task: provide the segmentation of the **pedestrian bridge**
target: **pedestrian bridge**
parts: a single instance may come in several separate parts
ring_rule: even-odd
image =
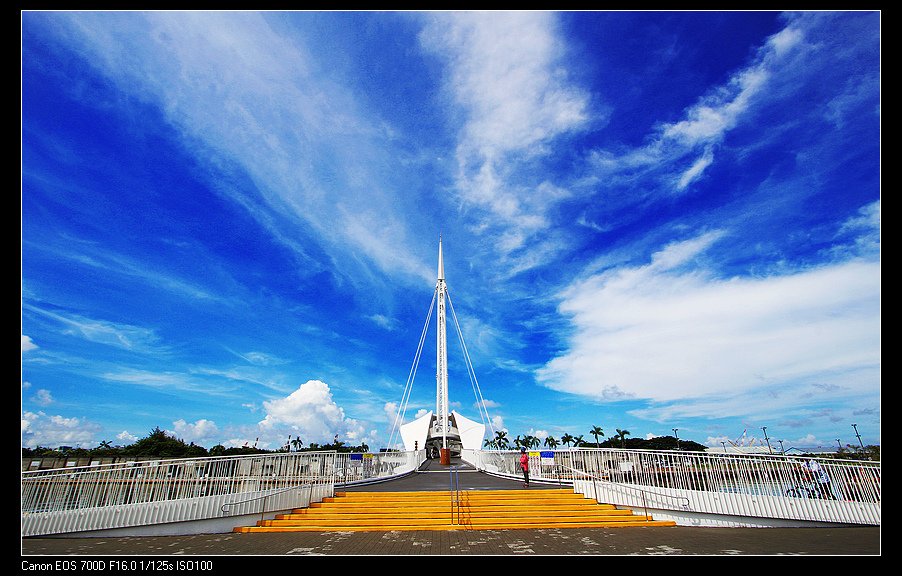
[[[338,487],[344,490],[373,485],[406,485],[408,490],[419,490],[416,480],[429,478],[430,485],[447,487],[451,504],[463,469],[514,490],[521,490],[517,451],[464,450],[459,462],[446,466],[427,459],[425,450],[366,454],[308,452],[148,461],[21,472],[21,529],[23,537],[65,534],[70,536],[145,535],[176,535],[225,532],[333,497]],[[827,485],[812,484],[803,467],[806,458],[781,455],[711,454],[694,452],[579,448],[566,450],[530,452],[530,484],[564,487],[600,503],[631,508],[657,520],[674,520],[678,525],[749,527],[880,525],[880,462],[817,459],[831,481]]]

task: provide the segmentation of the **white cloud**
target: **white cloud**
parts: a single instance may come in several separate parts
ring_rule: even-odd
[[[263,405],[267,415],[259,424],[261,431],[268,432],[283,429],[296,432],[307,444],[311,442],[330,443],[337,432],[341,437],[352,431],[356,431],[356,423],[345,418],[344,410],[335,403],[328,385],[318,380],[310,380],[300,386],[287,397],[264,402]]]
[[[703,172],[713,161],[713,155],[709,148],[703,155],[696,160],[691,167],[682,174],[677,184],[677,189],[682,190],[701,176]]]
[[[24,412],[22,416],[22,446],[36,447],[34,446],[58,447],[62,446],[81,447],[93,447],[98,444],[97,437],[102,427],[95,423],[83,419],[47,414],[39,410],[39,412]]]
[[[188,423],[183,418],[173,422],[175,429],[171,435],[176,438],[182,439],[186,442],[193,442],[200,445],[205,445],[219,433],[218,428],[214,422],[206,419],[201,419],[192,424]]]
[[[560,60],[564,50],[563,42],[558,38],[556,17],[552,12],[495,12],[490,19],[481,13],[459,12],[430,14],[420,38],[427,49],[439,54],[448,64],[447,86],[453,100],[463,112],[464,120],[457,147],[458,174],[457,189],[463,202],[487,209],[495,221],[523,235],[530,235],[546,226],[545,211],[568,193],[547,182],[524,185],[517,180],[513,164],[549,154],[547,147],[556,137],[584,128],[589,120],[589,96],[570,82]],[[508,252],[522,245],[522,236],[511,236],[506,239]]]
[[[38,347],[32,340],[29,336],[25,335],[21,335],[21,351],[22,353],[37,349]]]
[[[120,441],[123,445],[127,445],[131,444],[135,442],[140,438],[130,433],[126,430],[121,431],[115,438]]]
[[[871,255],[879,257],[880,249],[880,228],[881,202],[878,200],[861,208],[856,216],[850,218],[842,224],[837,234],[838,239],[849,236],[853,239],[851,244],[839,243],[832,248],[832,252],[838,257],[849,257],[858,255],[865,256]]]
[[[286,363],[286,361],[266,353],[252,351],[242,354],[236,354],[240,357],[252,364],[260,366],[266,366]]]
[[[717,236],[709,235],[671,246],[654,255],[651,264],[640,267],[623,267],[576,282],[563,293],[560,311],[571,318],[575,329],[566,352],[547,363],[537,374],[540,383],[557,390],[604,399],[645,398],[660,403],[684,401],[680,404],[648,408],[643,416],[665,418],[677,415],[722,416],[729,410],[739,414],[768,410],[762,394],[778,395],[781,388],[788,392],[781,402],[799,401],[819,385],[831,385],[820,397],[878,388],[874,372],[879,365],[880,287],[879,263],[851,261],[779,276],[719,279],[704,269],[686,266],[693,256],[706,249]],[[685,401],[701,398],[716,399],[691,403]]]
[[[42,309],[32,305],[23,305],[23,309],[39,314],[54,321],[62,327],[62,334],[78,337],[88,341],[131,351],[159,354],[163,352],[154,330],[138,326],[93,319],[75,315],[67,315]],[[23,335],[23,352],[27,344],[33,346],[29,338]]]
[[[768,83],[774,75],[782,73],[781,65],[797,45],[801,43],[802,33],[791,25],[770,38],[759,49],[752,62],[746,67],[734,73],[726,83],[711,90],[685,110],[683,120],[661,124],[650,137],[648,146],[624,150],[616,153],[605,150],[594,151],[590,156],[593,166],[609,183],[614,175],[629,181],[644,177],[663,178],[677,192],[683,191],[714,162],[714,150],[724,137],[747,117],[757,99],[766,99]],[[705,150],[686,168],[686,157],[697,153],[700,146]],[[679,178],[672,178],[672,172],[680,172]],[[665,176],[658,176],[662,170]]]
[[[534,436],[540,440],[543,441],[547,438],[549,434],[547,430],[529,430],[526,434]]]
[[[49,390],[43,389],[39,389],[31,399],[32,401],[41,406],[45,407],[53,403],[53,399]]]
[[[454,12],[434,14],[421,35],[424,45],[443,54],[450,65],[449,82],[454,98],[467,112],[467,122],[462,133],[462,145],[487,159],[495,159],[507,151],[529,149],[559,134],[579,127],[586,121],[587,96],[583,91],[569,84],[558,60],[562,54],[562,42],[557,38],[555,14],[546,12],[495,12],[490,19],[479,13]]]
[[[305,22],[296,19],[293,26],[273,25],[267,14],[254,12],[185,12],[101,13],[81,12],[54,15],[50,29],[127,94],[159,107],[171,127],[180,132],[200,159],[199,167],[210,167],[210,182],[220,193],[242,207],[304,264],[315,265],[302,244],[307,241],[297,230],[311,229],[333,260],[331,270],[350,265],[344,276],[353,280],[361,275],[361,254],[382,269],[419,276],[426,272],[409,250],[398,250],[406,241],[409,217],[398,211],[408,205],[381,172],[391,160],[387,151],[392,145],[382,126],[385,122],[363,107],[354,94],[356,78],[341,78],[328,53],[314,54],[306,49]],[[253,194],[224,180],[222,166],[233,166],[255,183]]]
[[[375,314],[367,317],[376,324],[381,327],[387,330],[393,330],[396,326],[396,321],[392,319],[381,314]]]

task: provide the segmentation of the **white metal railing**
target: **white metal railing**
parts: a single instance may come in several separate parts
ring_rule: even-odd
[[[574,490],[608,503],[693,513],[803,521],[880,525],[881,469],[879,462],[824,459],[814,459],[827,474],[830,484],[822,485],[809,475],[803,465],[810,458],[770,454],[741,455],[670,451],[599,449],[582,448],[556,451],[530,451],[530,479],[572,485]],[[464,457],[479,469],[502,476],[519,477],[518,462],[519,454],[511,451],[469,451]]]
[[[22,536],[130,527],[163,523],[213,519],[244,514],[255,514],[306,506],[334,493],[335,486],[385,479],[415,470],[425,457],[425,452],[398,452],[374,454],[350,454],[327,451],[147,461],[21,472]]]
[[[338,453],[335,457],[335,485],[340,486],[375,482],[414,472],[426,458],[425,449],[415,451],[368,453]]]

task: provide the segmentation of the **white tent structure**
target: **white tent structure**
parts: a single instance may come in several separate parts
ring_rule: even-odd
[[[451,424],[447,435],[449,448],[456,452],[457,444],[463,449],[480,449],[485,436],[486,425],[469,419],[455,411],[452,411],[449,418]],[[400,433],[405,450],[414,450],[426,447],[432,444],[437,444],[441,434],[435,434],[435,424],[438,420],[431,411],[415,420],[400,427]]]
[[[485,409],[480,390],[466,352],[466,347],[454,314],[444,277],[442,245],[440,238],[438,261],[438,278],[432,303],[422,335],[416,359],[401,402],[396,420],[396,426],[402,421],[414,374],[418,363],[433,306],[437,311],[436,374],[436,409],[398,428],[405,450],[427,449],[431,453],[438,454],[440,450],[447,450],[451,453],[458,453],[462,449],[481,449],[487,425],[467,418],[455,411],[449,412],[446,322],[447,318],[446,302],[450,307],[457,331],[460,337],[471,381],[484,422],[491,422]]]

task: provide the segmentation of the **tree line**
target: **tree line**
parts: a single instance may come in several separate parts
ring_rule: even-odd
[[[365,442],[358,445],[347,445],[336,436],[332,443],[325,444],[311,443],[305,446],[299,437],[289,437],[285,445],[273,450],[267,450],[254,446],[228,447],[218,444],[209,449],[191,442],[187,443],[156,427],[145,437],[125,446],[114,446],[108,441],[102,441],[96,448],[87,448],[63,446],[56,448],[38,446],[34,448],[22,448],[22,458],[103,458],[136,457],[184,458],[318,451],[334,451],[346,453],[369,453],[369,447]],[[690,440],[679,439],[674,436],[661,436],[648,439],[628,438],[631,433],[627,430],[616,429],[616,434],[602,441],[598,439],[606,435],[601,427],[593,426],[588,435],[595,437],[594,442],[582,435],[563,434],[559,439],[549,436],[542,440],[532,435],[519,435],[510,440],[506,431],[495,431],[495,437],[484,440],[483,447],[498,450],[547,448],[553,450],[562,446],[575,448],[586,447],[655,450],[675,450],[701,452],[708,450],[706,446]],[[848,444],[830,456],[834,458],[880,461],[880,447],[872,445],[857,447]],[[815,457],[823,454],[808,454]]]
[[[588,439],[583,435],[574,436],[568,433],[563,434],[559,439],[549,436],[542,440],[532,435],[519,435],[512,439],[508,438],[508,433],[504,431],[495,431],[495,437],[484,440],[483,447],[492,449],[503,450],[526,448],[531,449],[543,447],[553,450],[561,446],[577,448],[584,447],[657,450],[706,451],[706,446],[690,440],[679,439],[674,436],[661,436],[648,439],[628,438],[631,433],[627,430],[617,429],[615,434],[604,440],[598,439],[605,436],[604,430],[598,426],[593,426],[588,433],[595,441]]]
[[[56,448],[38,446],[34,448],[22,448],[22,458],[89,458],[94,457],[105,458],[128,457],[192,458],[197,457],[243,455],[312,451],[369,452],[369,446],[365,443],[356,446],[346,444],[336,436],[333,442],[328,444],[311,443],[305,446],[302,439],[289,437],[284,445],[274,450],[266,450],[255,446],[228,447],[218,444],[209,449],[191,442],[187,443],[183,440],[170,435],[157,426],[145,437],[125,446],[114,446],[108,441],[102,441],[96,448],[87,448],[63,446]]]

